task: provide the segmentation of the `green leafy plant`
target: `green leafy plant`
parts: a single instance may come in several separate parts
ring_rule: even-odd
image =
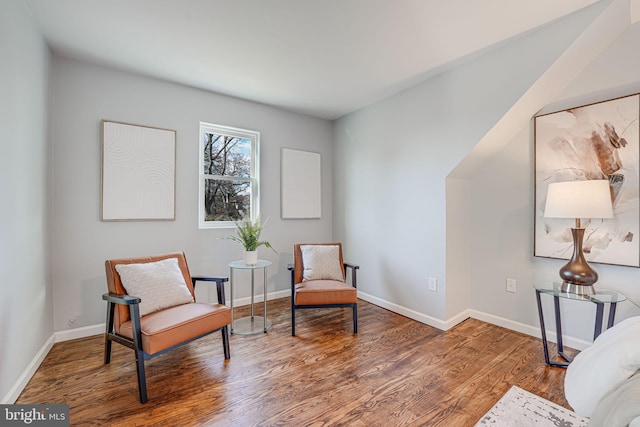
[[[230,235],[224,239],[229,239],[242,244],[246,251],[255,251],[259,247],[264,245],[265,246],[277,253],[277,252],[268,241],[260,241],[260,235],[267,222],[262,223],[259,217],[252,222],[250,218],[246,218],[236,223],[237,230],[236,231],[237,235]]]

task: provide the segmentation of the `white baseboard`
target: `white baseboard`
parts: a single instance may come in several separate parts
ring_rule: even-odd
[[[479,311],[469,309],[470,317],[489,323],[532,336],[537,338],[541,338],[541,332],[539,326],[533,326]],[[591,342],[563,335],[563,344],[574,349],[583,350],[591,345]],[[546,330],[547,339],[551,342],[557,342],[557,336],[555,332],[556,331]]]
[[[446,321],[447,329],[444,331],[448,330],[453,327],[465,320],[471,317],[472,317],[470,309],[467,309],[456,315]]]
[[[56,343],[81,338],[87,337],[100,334],[105,332],[105,323],[94,325],[60,331],[55,332],[53,336]]]
[[[358,290],[358,297],[373,304],[384,308],[409,318],[436,328],[445,331],[449,329],[459,322],[464,320],[470,316],[463,317],[457,316],[455,318],[448,321],[444,321],[424,314],[408,308],[385,300]]]
[[[373,304],[441,330],[446,331],[469,317],[529,335],[537,338],[541,338],[540,328],[490,314],[471,309],[463,311],[450,319],[444,321],[360,291],[358,291],[358,297]],[[54,332],[37,353],[31,362],[6,395],[1,399],[0,404],[13,404],[26,386],[55,343],[102,334],[105,329],[105,323],[72,329]],[[592,343],[571,337],[564,337],[564,345],[581,351]],[[271,300],[290,296],[290,289],[268,293],[267,300]],[[250,297],[235,299],[234,307],[238,307],[250,304]],[[549,341],[556,342],[556,335],[554,331],[547,331],[547,337]],[[263,296],[255,296],[254,302],[263,302]]]
[[[459,323],[470,317],[479,320],[532,336],[537,338],[541,338],[541,332],[539,327],[522,323],[476,310],[468,309],[445,321],[435,318],[405,307],[368,294],[358,290],[359,298],[412,319],[444,331],[448,330]],[[568,336],[563,336],[563,343],[567,346],[579,350],[583,350],[593,343]],[[556,343],[557,339],[555,331],[546,330],[547,340]]]
[[[0,402],[0,404],[13,404],[22,392],[41,364],[53,346],[54,344],[54,335],[52,335],[43,345],[18,379],[11,388],[8,393],[4,396]]]

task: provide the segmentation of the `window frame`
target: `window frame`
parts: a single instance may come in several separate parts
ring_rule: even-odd
[[[212,179],[230,181],[245,181],[250,183],[250,189],[251,193],[250,202],[250,218],[252,221],[259,217],[260,212],[259,153],[259,148],[260,132],[227,126],[204,122],[200,122],[199,131],[199,136],[200,140],[199,145],[199,215],[199,229],[208,229],[231,228],[236,227],[236,221],[206,221],[205,198],[205,180]],[[232,176],[210,175],[204,173],[204,159],[205,135],[210,133],[251,140],[251,161],[250,176],[246,178]]]

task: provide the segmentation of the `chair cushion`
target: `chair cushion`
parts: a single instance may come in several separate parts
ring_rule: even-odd
[[[316,305],[339,304],[348,304],[357,303],[357,289],[341,281],[327,280],[314,280],[312,281],[306,281],[295,285],[295,305]]]
[[[340,248],[336,245],[300,245],[304,270],[303,271],[303,281],[320,280],[334,280],[344,282],[344,272],[343,267],[340,263]]]
[[[219,304],[197,303],[190,303],[176,306],[141,317],[142,346],[145,353],[153,354],[189,340],[216,330],[231,323],[231,311],[229,307]],[[131,319],[121,325],[120,334],[131,339],[133,338]]]
[[[138,297],[142,300],[139,306],[141,317],[165,308],[193,302],[193,297],[184,279],[176,258],[168,258],[160,261],[135,264],[119,264],[115,266],[123,286],[129,295]]]

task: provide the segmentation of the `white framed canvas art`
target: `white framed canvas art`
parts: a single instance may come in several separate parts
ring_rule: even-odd
[[[321,217],[321,155],[317,153],[285,148],[282,148],[281,155],[281,219],[313,219]]]
[[[102,120],[102,139],[101,220],[106,221],[159,220],[175,220],[175,165],[176,131],[104,120]]]

